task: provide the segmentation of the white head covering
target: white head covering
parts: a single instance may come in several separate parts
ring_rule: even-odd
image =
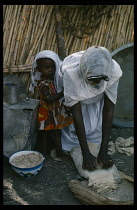
[[[59,76],[60,68],[62,64],[62,62],[57,54],[52,51],[48,50],[44,50],[44,51],[39,52],[36,56],[34,61],[32,65],[31,74],[31,83],[29,89],[30,91],[34,93],[34,87],[37,86],[37,80],[40,80],[41,78],[41,72],[37,71],[35,73],[36,66],[37,68],[37,63],[36,61],[41,58],[48,58],[52,59],[55,63],[56,66],[55,79],[54,81],[56,89],[58,89],[59,91],[58,84],[58,80]]]
[[[95,47],[93,46],[84,51],[74,53],[64,59],[62,69],[62,75],[64,87],[64,91],[65,105],[70,107],[77,103],[77,102],[82,101],[89,99],[92,99],[106,91],[109,93],[108,96],[113,103],[116,103],[117,92],[117,88],[118,84],[114,85],[112,84],[118,83],[119,78],[122,76],[122,72],[119,65],[118,65],[116,61],[112,60],[111,56],[109,52],[106,48],[102,47]],[[98,87],[98,88],[93,87],[87,80],[87,77],[92,76],[97,76],[100,75],[106,76],[109,78],[109,82],[102,80]]]
[[[98,75],[107,76],[109,78],[110,78],[112,65],[112,59],[111,55],[107,49],[103,47],[96,47],[92,46],[85,51],[80,60],[80,71],[83,77],[84,78],[86,79],[87,77],[94,76],[100,76]]]

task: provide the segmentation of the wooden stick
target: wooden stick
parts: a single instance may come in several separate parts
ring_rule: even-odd
[[[4,34],[3,41],[4,55],[5,53],[5,47],[7,47],[7,44],[9,36],[9,30],[10,18],[10,14],[14,8],[13,5],[9,5],[11,6],[7,7],[6,17],[4,21],[3,28]]]
[[[36,24],[32,26],[34,26],[34,33],[33,40],[30,45],[29,47],[28,54],[29,54],[30,50],[32,55],[32,53],[36,54],[39,50],[37,48],[37,52],[32,52],[31,50],[34,46],[34,42],[39,38],[43,27],[41,25],[41,19],[42,13],[42,9],[41,5],[36,5],[36,8],[38,6],[37,12],[35,16],[36,16],[36,20],[35,18]],[[29,62],[29,63],[32,62],[32,61],[34,57],[35,56],[32,56],[30,61]],[[46,11],[45,14],[45,18],[47,14],[47,13]],[[26,61],[25,62],[26,64]]]
[[[130,42],[134,42],[134,32],[133,34],[134,30],[134,5],[132,5],[131,15],[132,13],[131,20],[131,30],[130,28],[131,33],[130,38]]]
[[[42,39],[40,51],[45,50],[47,49],[45,47],[46,43],[46,39],[48,31],[48,27],[47,25],[47,30],[45,30],[45,33],[43,35],[43,39]]]
[[[121,5],[117,5],[115,9],[114,14],[111,14],[115,17],[114,18],[110,25],[109,32],[110,34],[107,45],[107,48],[110,52],[114,50],[115,49],[116,49],[115,45],[116,47],[116,42],[114,41],[113,47],[112,49],[112,44],[113,40],[115,40],[116,36],[115,33],[117,33],[118,25],[120,17],[120,15],[118,11],[121,10]]]
[[[36,20],[37,20],[38,7],[35,5],[34,10],[34,15],[32,25],[31,37],[30,42],[30,46],[31,46],[34,40],[35,32],[34,34],[35,30],[35,27],[38,25]]]
[[[16,63],[17,65],[19,62],[23,62],[21,61],[21,57],[24,41],[25,36],[26,24],[27,16],[26,16],[28,12],[30,7],[28,6],[30,5],[23,5],[22,10],[21,16],[20,17],[19,26],[18,35],[17,33],[16,47],[17,49],[14,54],[14,60]]]
[[[133,20],[131,20],[133,17],[133,11],[132,13],[133,9],[133,5],[130,5],[129,10],[129,16],[127,24],[127,29],[126,38],[127,42],[130,42],[130,37],[131,31],[133,27]],[[130,9],[130,7],[131,7],[131,8]]]
[[[119,38],[117,42],[117,48],[121,46],[122,46],[123,39],[122,38],[122,34],[123,30],[122,32],[123,25],[125,27],[127,25],[128,19],[129,14],[127,13],[128,11],[128,7],[129,9],[128,5],[123,5],[126,7],[121,8],[124,10],[120,12],[122,13],[120,14],[124,14],[123,21],[123,22],[119,31]]]
[[[58,54],[62,61],[66,56],[66,50],[65,46],[64,35],[62,26],[62,22],[61,18],[62,18],[61,16],[60,9],[59,5],[55,5],[55,11],[54,9],[55,13],[55,27],[56,35],[58,50]]]
[[[113,52],[112,43],[114,39],[115,40],[116,37],[115,33],[114,35],[115,31],[117,31],[119,21],[120,17],[119,10],[121,10],[121,5],[117,5],[113,14],[112,14],[113,16],[111,17],[115,16],[114,17],[110,25],[109,30],[109,36],[107,46],[106,45],[107,49],[111,52],[112,50]],[[116,42],[114,41],[114,43],[116,46]]]
[[[116,44],[116,48],[118,48],[118,42],[120,37],[120,33],[121,27],[123,23],[125,16],[125,14],[124,14],[126,10],[126,5],[122,5],[122,7],[120,13],[120,18],[118,27],[116,37],[116,41],[115,39]]]
[[[68,54],[71,54],[71,52],[70,52],[69,48],[70,48],[70,43],[72,47],[72,42],[75,39],[73,35],[71,35],[71,33],[69,33],[70,34],[70,37],[68,42]],[[72,17],[72,22],[74,22],[76,18],[77,15],[77,10],[72,11],[74,12],[73,17]],[[74,11],[75,11],[75,12]],[[71,14],[71,13],[70,13]]]
[[[116,19],[116,12],[118,8],[118,6],[117,6],[112,10],[111,17],[112,18],[107,17],[105,25],[106,29],[105,31],[106,33],[106,37],[104,45],[104,48],[105,46],[108,50],[109,47],[109,43],[108,45],[109,41],[109,37],[111,36],[113,28],[115,27],[113,26],[117,23],[115,23]],[[111,29],[112,27],[112,31]]]
[[[13,5],[9,5],[8,7],[7,5],[7,10],[6,15],[4,20],[3,29],[6,33],[4,33],[4,35],[5,39],[3,40],[4,44],[5,47],[5,42],[6,40],[6,45],[9,37],[9,31],[10,27],[9,27],[11,20],[11,15],[14,9]]]
[[[131,23],[131,19],[133,16],[131,9],[132,11],[132,5],[129,6],[129,4],[126,12],[127,16],[127,20],[125,24],[124,25],[126,32],[125,37],[126,43],[129,43],[130,41],[130,36],[131,28],[133,28],[132,21]],[[123,46],[124,41],[124,37],[122,37],[122,41],[121,39],[122,43]],[[121,33],[124,33],[124,29],[122,27]]]
[[[17,67],[17,65],[10,68],[11,72],[15,72],[13,73],[18,72],[30,72],[32,65],[33,64],[30,64],[26,65],[18,65]],[[9,71],[9,69],[5,66],[4,65],[3,71],[4,73],[8,73]]]
[[[45,50],[45,45],[46,43],[49,30],[50,21],[49,21],[46,28],[44,33],[43,34],[42,38],[41,39],[41,44],[39,44],[39,52],[43,50]],[[46,17],[45,9],[45,5],[43,5],[43,7],[41,19],[40,26],[41,24],[41,29],[42,31],[42,27],[44,24]]]
[[[50,49],[50,45],[52,45],[52,40],[53,42],[52,38],[53,40],[53,35],[56,36],[55,27],[55,19],[54,17],[54,21],[53,23],[53,19],[50,19],[49,23],[48,27],[49,25],[48,32],[46,42],[47,46],[48,44],[48,49]],[[55,16],[54,12],[53,14],[52,12],[53,16]],[[53,31],[54,29],[54,33]]]
[[[48,22],[52,11],[53,10],[53,6],[51,5],[49,9],[49,11],[47,15],[47,18],[42,31],[40,36],[37,42],[37,40],[34,41],[34,44],[31,50],[30,52],[29,50],[29,53],[25,63],[28,63],[30,61],[31,57],[32,57],[31,52],[35,52],[36,49],[41,39],[41,37],[42,37]]]
[[[70,31],[66,30],[65,29],[66,35],[65,33],[66,39],[65,41],[66,45],[67,50],[69,47],[70,40],[72,35]],[[72,22],[73,22],[76,15],[76,14],[75,10],[70,10],[69,15],[71,18],[72,16]]]
[[[15,11],[13,17],[12,24],[9,36],[7,45],[4,58],[4,63],[7,63],[8,57],[9,56],[11,56],[9,54],[11,42],[12,37],[12,33],[14,29],[15,22],[15,18],[17,10],[18,5],[15,5]]]
[[[7,5],[3,5],[3,19],[4,21],[6,11]]]
[[[116,11],[116,15],[113,23],[111,28],[112,32],[111,33],[111,37],[109,41],[109,46],[111,46],[110,51],[114,51],[117,47],[117,43],[116,40],[118,28],[121,15],[122,5],[118,6],[116,7],[118,7]],[[114,42],[114,44],[111,43]],[[120,37],[119,38],[120,40]]]
[[[98,30],[98,34],[96,40],[96,44],[99,45],[99,39],[101,31],[101,27],[100,27],[96,30]]]
[[[76,49],[78,42],[78,38],[75,37],[71,40],[73,40],[73,43],[71,48],[71,52],[69,53],[73,53],[77,51]],[[74,15],[75,15],[75,20],[74,18],[75,25],[79,22],[80,18],[80,13],[78,13],[78,9],[76,7],[76,10]],[[77,14],[79,15],[76,16],[75,14]]]
[[[18,30],[16,29],[17,33],[15,41],[15,48],[14,46],[15,49],[13,53],[13,64],[12,65],[16,64],[17,60],[17,57],[19,57],[19,46],[20,48],[19,42],[19,38],[21,37],[19,37],[21,33],[23,22],[23,7],[21,4],[21,9],[22,11],[20,15],[19,14],[19,19],[16,27],[18,28]]]
[[[101,26],[101,32],[98,45],[103,45],[103,35],[104,27],[104,23],[106,20],[106,16],[107,15],[103,16],[100,24]]]
[[[30,10],[30,17],[28,22],[28,26],[26,34],[25,39],[23,46],[22,52],[20,56],[20,60],[23,61],[24,59],[26,49],[27,51],[27,46],[29,42],[29,36],[31,33],[30,34],[32,26],[32,21],[34,9],[34,5],[31,5]]]
[[[37,25],[36,23],[37,27],[35,29],[35,33],[36,35],[34,40],[32,44],[29,49],[29,52],[31,52],[30,55],[30,57],[32,53],[36,54],[36,53],[31,51],[32,48],[36,46],[35,45],[34,41],[36,41],[39,37],[41,33],[42,27],[41,26],[40,19],[41,21],[41,16],[42,14],[41,13],[42,9],[39,4],[39,8],[37,16]],[[31,60],[32,60],[34,56],[32,56]],[[45,14],[46,16],[46,13]]]
[[[17,33],[18,30],[16,29],[18,29],[17,24],[18,26],[19,16],[21,9],[22,5],[17,5],[19,6],[16,5],[17,10],[16,11],[15,20],[15,24],[13,30],[11,42],[9,53],[9,55],[7,61],[8,65],[10,63],[11,66],[14,65],[14,54],[16,41]]]
[[[50,47],[51,51],[52,50],[58,54],[58,47],[56,40],[55,31],[54,34],[52,45]],[[54,47],[56,41],[56,45],[57,49],[56,51],[54,51]],[[61,58],[59,54],[60,60]]]

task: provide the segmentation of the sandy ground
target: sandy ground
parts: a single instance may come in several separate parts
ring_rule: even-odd
[[[47,156],[44,166],[41,170],[35,177],[27,179],[21,177],[15,174],[15,173],[11,168],[6,157],[3,158],[3,205],[82,205],[74,196],[68,187],[68,182],[76,177],[77,171],[73,162],[73,161],[69,155],[64,155],[62,162],[57,162],[53,160],[50,156]],[[128,156],[118,152],[111,155],[111,156],[118,169],[126,174],[126,175],[134,177],[134,155]],[[114,141],[117,137],[121,136],[122,137],[127,138],[134,135],[134,128],[123,128],[125,129],[117,128],[113,128],[110,140]]]

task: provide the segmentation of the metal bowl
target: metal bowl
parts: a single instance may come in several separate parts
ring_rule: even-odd
[[[117,127],[123,127],[121,128],[130,127],[134,127],[134,43],[131,43],[124,45],[112,52],[111,51],[112,59],[113,59],[117,61],[117,62],[120,66],[122,70],[123,74],[119,81],[117,100],[117,101],[114,112],[113,125]]]

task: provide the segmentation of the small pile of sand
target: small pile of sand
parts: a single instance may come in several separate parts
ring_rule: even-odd
[[[11,165],[12,164],[17,167],[22,168],[29,168],[34,167],[40,164],[41,164],[44,159],[40,153],[31,153],[29,154],[25,154],[18,156],[14,157],[11,161]]]

